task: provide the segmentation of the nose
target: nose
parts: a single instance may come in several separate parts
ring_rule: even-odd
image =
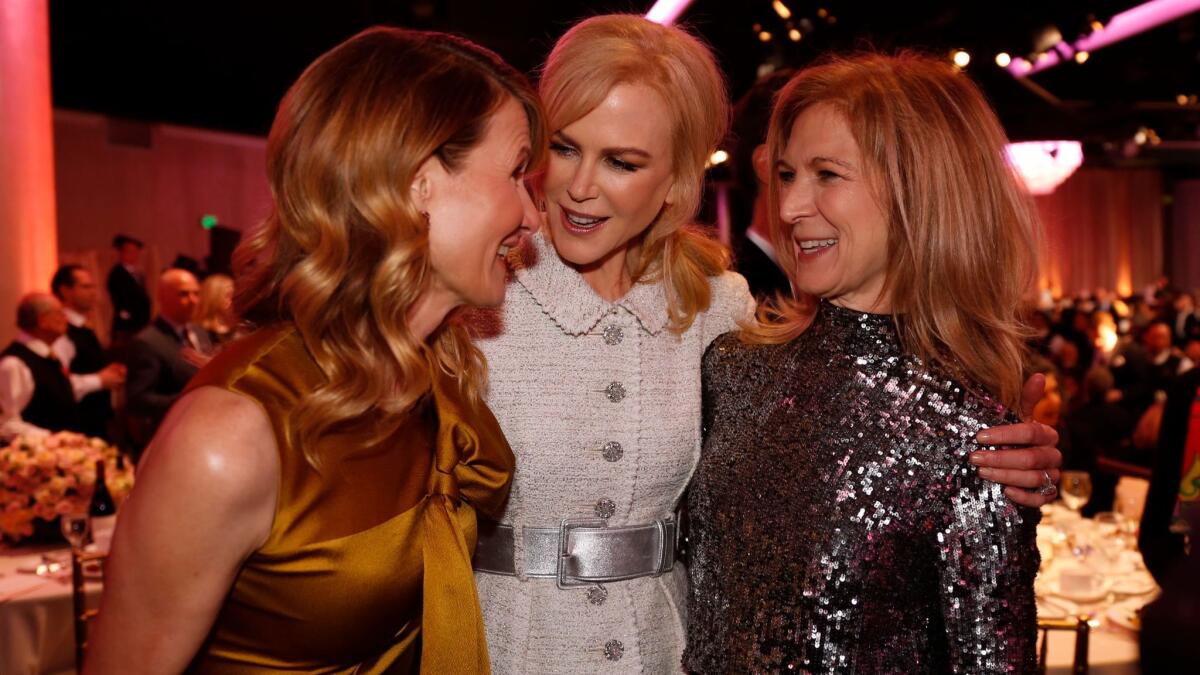
[[[779,185],[779,215],[783,225],[788,229],[799,221],[814,214],[815,208],[812,189],[805,181],[798,179],[792,183]]]
[[[576,165],[572,179],[567,188],[567,193],[571,200],[577,203],[581,203],[599,197],[598,188],[595,184],[592,166],[589,162],[580,161]]]

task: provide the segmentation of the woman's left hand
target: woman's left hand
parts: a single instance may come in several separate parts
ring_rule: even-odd
[[[1057,448],[1058,434],[1052,427],[1036,422],[1026,422],[1018,424],[1001,426],[984,429],[977,434],[977,439],[981,444],[999,447],[1004,451],[976,451],[970,457],[970,461],[979,468],[979,475],[987,480],[1005,485],[1005,494],[1013,501],[1024,506],[1039,507],[1057,498],[1057,490],[1041,490],[1048,481],[1057,486],[1063,457]],[[1022,419],[1031,419],[1033,409],[1044,394],[1045,376],[1035,373],[1024,385],[1022,396]]]

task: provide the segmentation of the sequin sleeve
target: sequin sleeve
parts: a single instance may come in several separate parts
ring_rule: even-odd
[[[949,663],[954,673],[986,673],[1033,672],[1035,668],[1036,610],[1032,588],[1038,565],[1038,553],[1034,544],[1037,511],[1016,506],[1005,497],[1002,486],[985,481],[963,461],[950,484],[950,498],[943,501],[942,526],[935,531],[940,599],[949,649]]]

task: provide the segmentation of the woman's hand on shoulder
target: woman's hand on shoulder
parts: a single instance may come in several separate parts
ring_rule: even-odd
[[[182,672],[204,640],[244,560],[267,540],[273,520],[279,469],[278,451],[271,424],[262,408],[251,399],[222,389],[202,387],[184,396],[174,405],[139,465],[135,490],[123,506],[107,566],[105,592],[91,637],[85,673]]]
[[[970,461],[979,468],[979,475],[986,480],[1006,485],[1005,494],[1013,501],[1024,506],[1039,507],[1057,498],[1057,490],[1041,490],[1048,484],[1057,485],[1063,456],[1056,446],[1059,440],[1058,433],[1047,425],[1033,421],[988,428],[978,433],[977,440],[982,444],[998,447],[998,451],[978,451],[971,454]],[[1025,383],[1022,396],[1022,419],[1031,419],[1033,409],[1044,394],[1045,377],[1036,373]]]

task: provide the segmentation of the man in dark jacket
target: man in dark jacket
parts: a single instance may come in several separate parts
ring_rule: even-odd
[[[72,374],[85,375],[100,373],[113,362],[107,355],[97,335],[91,327],[89,316],[98,301],[98,288],[91,274],[79,264],[68,264],[60,267],[51,280],[51,291],[61,302],[68,322],[66,335],[52,345],[57,356]],[[112,440],[109,425],[113,418],[111,392],[107,388],[85,395],[79,402],[81,429],[86,435]],[[125,368],[117,363],[113,369],[119,378],[111,384],[116,386],[124,383]]]
[[[199,298],[199,285],[194,275],[185,270],[169,269],[160,277],[158,288],[159,316],[136,336],[127,349],[128,369],[126,392],[130,435],[135,447],[140,450],[148,443],[170,407],[211,352],[211,345],[207,332],[192,322]]]
[[[118,262],[109,273],[106,286],[113,306],[112,341],[114,348],[123,345],[149,323],[151,311],[150,299],[146,289],[144,275],[139,266],[139,261],[143,246],[141,240],[121,234],[114,237],[113,246],[118,250]]]

